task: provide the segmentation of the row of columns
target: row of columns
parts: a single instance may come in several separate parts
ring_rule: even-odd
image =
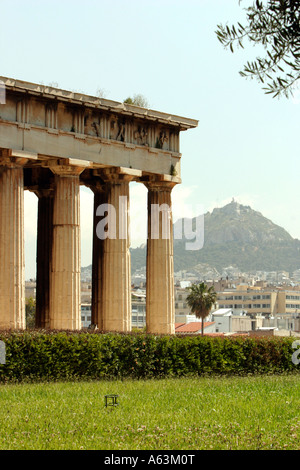
[[[38,206],[36,318],[37,327],[61,330],[77,330],[81,328],[80,285],[81,259],[80,250],[80,176],[85,167],[57,163],[49,166],[54,176],[54,183],[50,186],[41,185],[33,189],[38,197]],[[129,185],[133,178],[130,174],[122,174],[112,169],[101,171],[101,178],[94,178],[87,184],[94,192],[93,260],[92,277],[92,323],[96,324],[100,330],[126,332],[131,331],[131,279],[130,252]],[[24,234],[24,182],[23,169],[26,159],[7,158],[1,157],[0,162],[0,329],[25,329]],[[174,319],[173,240],[172,233],[171,200],[172,183],[161,181],[145,181],[148,191],[148,230],[147,253],[146,308],[147,331],[151,333],[174,334]],[[103,204],[111,205],[115,209],[116,237],[99,238],[96,233],[99,220],[98,208]],[[168,208],[167,219],[169,226],[169,236],[165,237],[162,232],[162,222],[157,236],[152,238],[153,226],[150,207],[154,204]],[[164,214],[160,213],[161,223]],[[108,229],[111,224],[108,217]]]

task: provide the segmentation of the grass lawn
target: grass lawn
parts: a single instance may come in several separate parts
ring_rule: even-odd
[[[69,450],[77,449],[90,450],[147,450],[262,449],[300,449],[300,376],[265,376],[242,378],[187,378],[143,381],[112,381],[6,385],[0,385],[0,449]],[[104,406],[104,396],[111,393],[119,394],[119,406],[114,408]]]

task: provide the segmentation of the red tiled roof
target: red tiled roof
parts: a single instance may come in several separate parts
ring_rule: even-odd
[[[175,327],[175,332],[178,333],[192,333],[200,331],[201,333],[202,327],[202,322],[189,322],[191,323],[183,324],[178,324],[180,325],[176,327],[176,324]],[[204,322],[204,330],[205,332],[205,328],[213,324],[215,322]]]
[[[179,327],[180,327],[186,324],[182,322],[183,323],[175,323],[175,330]]]

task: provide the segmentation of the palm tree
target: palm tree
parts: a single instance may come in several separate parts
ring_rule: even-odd
[[[187,289],[191,291],[186,300],[193,314],[195,312],[196,317],[202,319],[202,337],[204,334],[204,320],[208,315],[211,309],[216,302],[217,298],[217,294],[215,291],[213,286],[209,287],[203,282],[198,284],[194,284]]]

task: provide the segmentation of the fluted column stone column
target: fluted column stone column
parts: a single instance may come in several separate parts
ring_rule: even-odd
[[[19,158],[0,157],[0,329],[25,329],[25,266],[24,243],[24,189],[23,166],[27,160]]]
[[[105,188],[106,192],[107,215],[106,220],[107,224],[106,228],[107,232],[103,232],[103,225],[98,225],[97,237],[104,236],[103,251],[102,283],[103,289],[103,297],[102,301],[103,309],[103,329],[106,331],[113,331],[126,332],[131,331],[131,268],[130,255],[129,210],[129,183],[132,179],[132,175],[114,173],[113,171],[108,171],[104,176],[106,184]]]
[[[80,286],[81,272],[80,231],[80,188],[79,176],[84,168],[65,164],[50,167],[55,175],[54,184],[53,223],[52,262],[50,284],[50,328],[64,330],[77,330],[81,328],[81,313],[80,309],[81,299],[81,284]]]
[[[173,232],[171,198],[171,192],[174,184],[170,182],[145,182],[148,189],[148,228],[147,251],[146,286],[146,327],[148,333],[163,334],[175,334],[175,311],[174,288],[173,244]]]

